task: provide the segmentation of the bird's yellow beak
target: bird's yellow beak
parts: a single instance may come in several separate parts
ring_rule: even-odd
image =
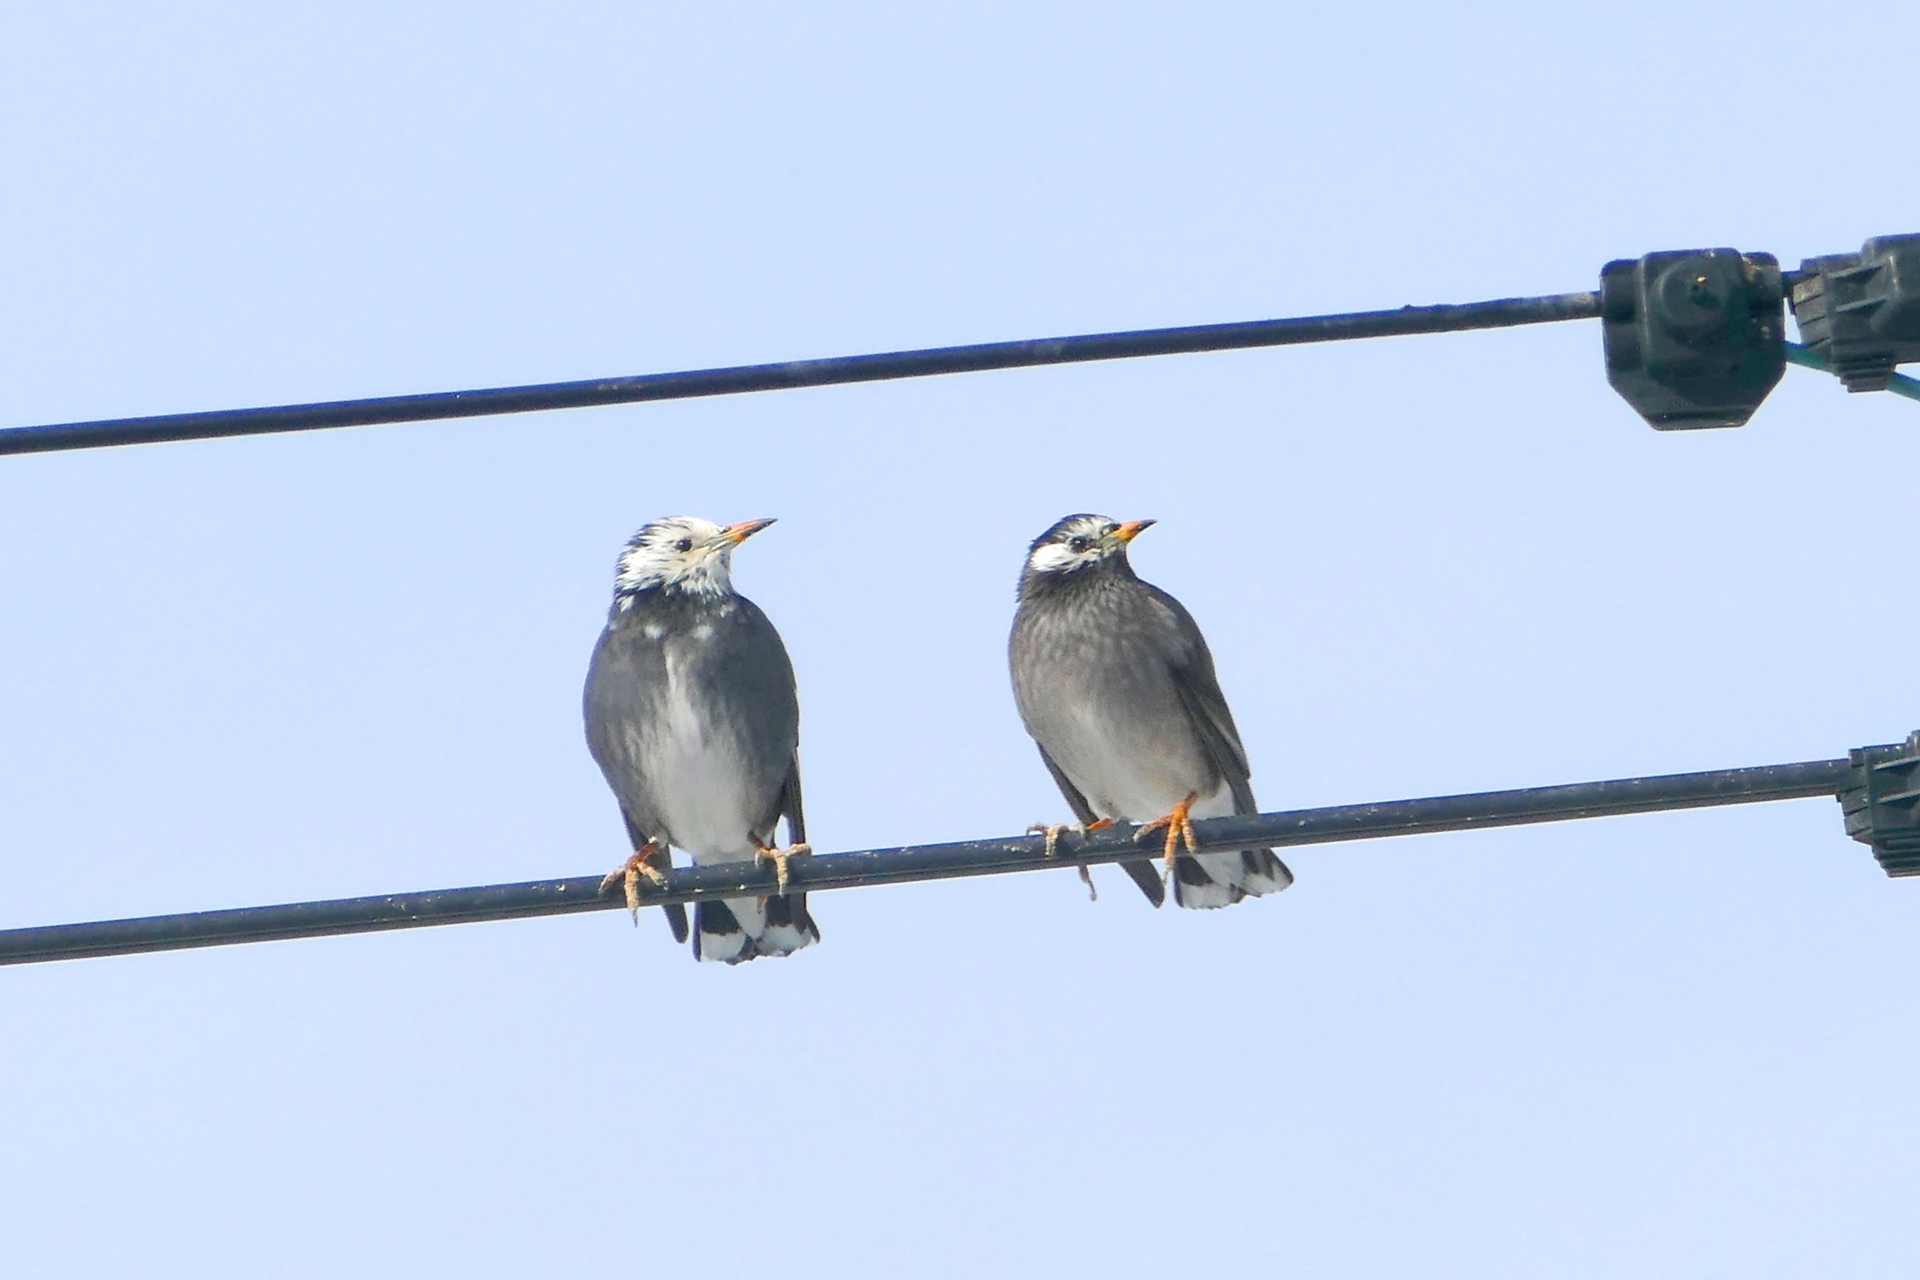
[[[1107,536],[1121,546],[1125,546],[1146,529],[1156,523],[1154,519],[1125,521]]]
[[[721,531],[720,538],[725,544],[736,545],[775,522],[774,518],[767,518],[740,522],[724,527]]]

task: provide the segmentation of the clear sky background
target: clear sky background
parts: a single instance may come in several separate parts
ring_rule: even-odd
[[[476,1275],[1785,1277],[1910,1271],[1920,1162],[1920,885],[1886,880],[1826,800],[1291,851],[1292,891],[1217,914],[1151,910],[1115,870],[1093,906],[1070,872],[821,895],[822,945],[789,961],[704,967],[622,913],[0,969],[0,1253],[10,1274]],[[625,856],[620,822],[580,736],[579,690],[622,540],[656,514],[781,520],[737,555],[736,581],[779,625],[800,673],[809,830],[822,851],[1005,834],[1066,812],[1013,711],[1003,652],[1025,542],[1066,511],[1158,518],[1133,560],[1206,628],[1269,809],[1828,757],[1920,727],[1912,540],[1920,406],[1795,369],[1745,430],[1656,435],[1606,387],[1594,323],[539,415],[0,460],[0,924],[5,927],[601,872]],[[1590,289],[1609,258],[1721,244],[1798,260],[1920,227],[1920,182],[1894,56],[1920,25],[1910,4],[1395,5],[1320,6],[7,5],[0,18],[0,426],[462,388],[942,344]]]

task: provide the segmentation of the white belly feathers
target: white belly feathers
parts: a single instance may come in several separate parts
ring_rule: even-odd
[[[648,752],[651,763],[652,788],[660,807],[659,815],[671,843],[689,853],[695,862],[736,860],[751,857],[755,848],[753,800],[748,793],[749,770],[732,725],[725,722],[704,722],[690,698],[684,663],[670,647],[667,656],[667,687]]]
[[[1206,785],[1207,767],[1181,724],[1171,733],[1146,735],[1127,733],[1139,726],[1107,715],[1099,703],[1082,702],[1072,711],[1072,729],[1062,736],[1056,761],[1099,816],[1136,822],[1148,821],[1166,815],[1173,807]],[[1191,813],[1196,817],[1232,813],[1231,791],[1222,780],[1212,794],[1199,796]]]

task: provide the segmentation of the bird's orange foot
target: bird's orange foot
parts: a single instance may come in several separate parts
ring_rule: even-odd
[[[598,891],[603,893],[617,881],[623,884],[625,902],[637,926],[640,904],[638,881],[643,874],[657,889],[666,889],[668,881],[665,871],[670,865],[670,854],[668,848],[655,841],[649,841],[634,852],[626,862],[603,878]]]
[[[1090,831],[1113,826],[1112,818],[1102,818],[1090,823],[1083,824],[1045,823],[1034,823],[1028,829],[1028,834],[1044,834],[1047,841],[1042,855],[1050,858],[1056,856],[1058,839],[1064,833],[1070,831],[1083,835]],[[1083,864],[1077,868],[1080,878],[1089,890],[1091,900],[1097,901],[1097,892],[1088,867]]]
[[[806,856],[812,853],[811,847],[804,843],[795,843],[783,849],[765,845],[759,845],[756,850],[755,863],[770,862],[775,866],[777,890],[783,896],[787,893],[789,880],[789,863],[792,858]]]
[[[1197,841],[1188,815],[1192,805],[1197,798],[1197,793],[1191,793],[1164,816],[1141,826],[1136,833],[1136,839],[1142,839],[1161,829],[1165,829],[1164,854],[1166,873],[1171,875],[1175,857],[1182,843],[1190,854],[1197,849]]]

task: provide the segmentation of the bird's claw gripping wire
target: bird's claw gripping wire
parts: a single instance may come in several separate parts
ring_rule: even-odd
[[[1058,839],[1063,833],[1071,831],[1084,837],[1089,831],[1110,827],[1113,820],[1102,818],[1091,823],[1081,824],[1050,823],[1036,822],[1027,829],[1028,834],[1044,834],[1046,838],[1044,856],[1051,858],[1057,856]],[[1082,863],[1077,868],[1080,878],[1089,890],[1090,900],[1097,901],[1098,894],[1088,867]]]
[[[641,903],[638,887],[639,878],[644,875],[657,889],[664,890],[668,885],[668,879],[664,871],[656,864],[668,851],[658,841],[649,841],[634,852],[626,862],[606,875],[599,886],[599,892],[605,893],[617,880],[623,886],[625,901],[637,927]]]
[[[1051,858],[1057,855],[1057,845],[1060,835],[1066,832],[1079,829],[1075,824],[1035,822],[1027,828],[1027,834],[1043,834],[1045,838],[1043,856]]]
[[[777,891],[779,895],[787,895],[789,880],[789,863],[792,858],[807,856],[812,853],[811,847],[804,843],[796,843],[784,848],[762,845],[756,847],[755,863],[771,862],[775,866]]]
[[[1167,815],[1142,825],[1135,833],[1136,840],[1143,840],[1154,832],[1162,829],[1166,832],[1163,853],[1166,876],[1172,874],[1176,855],[1183,842],[1189,854],[1196,852],[1198,843],[1189,818],[1189,811],[1198,794],[1190,792],[1187,797],[1176,805]]]

